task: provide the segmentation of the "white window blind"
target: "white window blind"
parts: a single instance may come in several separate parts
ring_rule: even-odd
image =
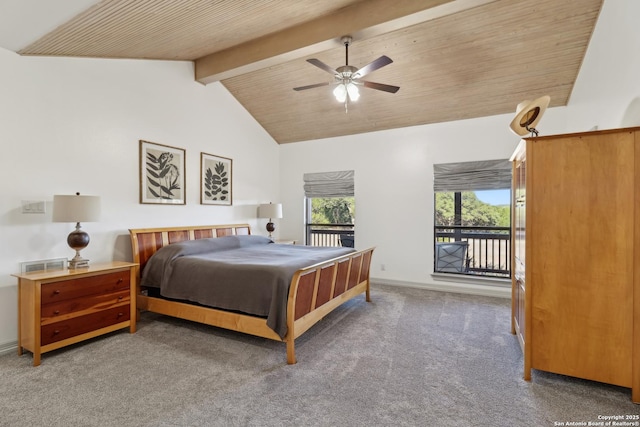
[[[315,173],[307,173],[303,175],[305,196],[310,198],[323,197],[343,197],[354,196],[354,170],[347,171],[339,171]]]
[[[493,160],[469,162],[438,164],[434,164],[433,168],[434,174],[434,191],[439,192],[456,192],[501,189],[506,189],[511,187],[512,164],[508,159],[502,160]]]

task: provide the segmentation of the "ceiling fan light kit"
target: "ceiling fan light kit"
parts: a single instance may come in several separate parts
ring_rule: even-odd
[[[347,101],[347,96],[350,101],[354,102],[358,100],[360,96],[359,91],[356,85],[352,81],[347,83],[339,83],[333,91],[333,93],[337,101],[343,103]]]
[[[354,102],[358,100],[360,96],[358,85],[391,93],[395,93],[399,90],[399,86],[394,86],[362,80],[359,80],[366,75],[393,62],[390,58],[384,55],[359,69],[348,64],[348,48],[352,41],[351,36],[343,36],[341,40],[345,47],[345,65],[339,67],[335,70],[321,61],[315,58],[308,59],[307,62],[333,75],[335,80],[332,82],[320,83],[304,86],[294,88],[294,90],[299,91],[335,84],[333,94],[338,102],[344,103],[345,111],[347,111],[349,101]]]

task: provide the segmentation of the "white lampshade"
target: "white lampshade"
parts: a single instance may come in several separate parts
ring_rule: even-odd
[[[98,221],[100,216],[100,196],[87,196],[76,194],[78,195],[54,195],[53,204],[53,222],[91,222]]]
[[[270,203],[268,204],[263,204],[259,205],[259,209],[258,214],[260,218],[271,218],[269,219],[278,218],[282,218],[282,204],[278,203],[276,204]]]

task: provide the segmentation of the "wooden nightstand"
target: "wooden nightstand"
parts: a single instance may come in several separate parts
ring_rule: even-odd
[[[12,275],[18,278],[18,355],[22,355],[24,349],[33,353],[33,365],[38,366],[43,353],[123,328],[129,327],[130,333],[136,332],[136,314],[135,273],[137,264],[126,262],[113,262],[92,265],[87,268],[35,272]]]

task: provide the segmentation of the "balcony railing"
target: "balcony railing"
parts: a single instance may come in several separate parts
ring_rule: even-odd
[[[306,229],[306,244],[312,246],[333,246],[337,247],[342,246],[354,247],[354,224],[307,224]]]
[[[436,226],[436,242],[444,242],[463,241],[468,243],[466,274],[500,277],[510,277],[511,264],[510,247],[510,227],[475,227],[453,226]],[[306,244],[312,246],[353,246],[354,224],[307,224],[306,229]]]
[[[468,243],[467,258],[467,266],[465,274],[481,275],[499,277],[510,277],[511,265],[510,227],[479,227],[457,226],[435,226],[435,242],[444,242],[462,241]]]

